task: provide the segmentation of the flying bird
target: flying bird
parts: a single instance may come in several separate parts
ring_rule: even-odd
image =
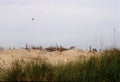
[[[32,18],[32,22],[33,21],[36,19]]]

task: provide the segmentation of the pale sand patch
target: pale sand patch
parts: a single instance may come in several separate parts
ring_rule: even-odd
[[[87,51],[85,51],[78,49],[74,49],[68,50],[61,52],[57,51],[51,52],[49,52],[45,50],[29,50],[31,51],[21,49],[18,49],[14,50],[8,50],[0,51],[0,66],[2,66],[4,68],[9,67],[12,63],[14,61],[18,59],[20,61],[25,61],[36,60],[40,61],[38,60],[42,61],[41,60],[49,62],[54,65],[56,65],[60,63],[64,63],[77,60],[83,60],[88,58],[92,56],[99,55],[99,53],[93,54],[95,53],[91,53]]]

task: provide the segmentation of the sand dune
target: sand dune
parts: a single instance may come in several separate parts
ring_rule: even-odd
[[[41,60],[49,62],[54,65],[61,63],[65,62],[64,63],[71,61],[81,60],[81,61],[90,57],[91,56],[97,55],[100,53],[91,53],[87,51],[85,51],[78,49],[74,49],[68,50],[61,52],[59,51],[49,52],[45,50],[30,50],[30,51],[22,49],[17,49],[13,50],[8,50],[0,51],[0,65],[4,68],[9,67],[12,63],[12,62],[16,60],[23,61],[38,60],[42,61]]]

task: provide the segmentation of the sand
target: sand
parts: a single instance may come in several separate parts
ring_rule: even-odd
[[[99,53],[92,53],[88,51],[84,51],[79,49],[74,49],[68,50],[61,52],[59,51],[49,52],[45,50],[30,50],[30,51],[22,49],[16,49],[14,50],[6,50],[0,51],[0,65],[2,68],[6,68],[10,66],[12,65],[10,64],[14,63],[12,62],[16,60],[23,61],[28,61],[26,62],[33,60],[42,61],[46,61],[54,65],[56,65],[62,63],[66,63],[71,61],[82,60],[80,61],[87,59],[92,56],[97,55],[99,55]]]

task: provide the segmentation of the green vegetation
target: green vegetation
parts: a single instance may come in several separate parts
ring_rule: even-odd
[[[55,66],[52,65],[48,63],[41,61],[36,61],[27,63],[19,62],[16,61],[11,68],[8,69],[0,75],[0,80],[3,81],[50,81],[54,82],[59,81],[63,82],[67,81],[84,82],[120,82],[120,51],[115,49],[113,50],[107,50],[103,52],[99,58],[95,57],[91,57],[89,60],[82,62],[78,61],[74,62],[71,62],[67,64],[62,64]],[[0,72],[2,72],[1,70]]]

